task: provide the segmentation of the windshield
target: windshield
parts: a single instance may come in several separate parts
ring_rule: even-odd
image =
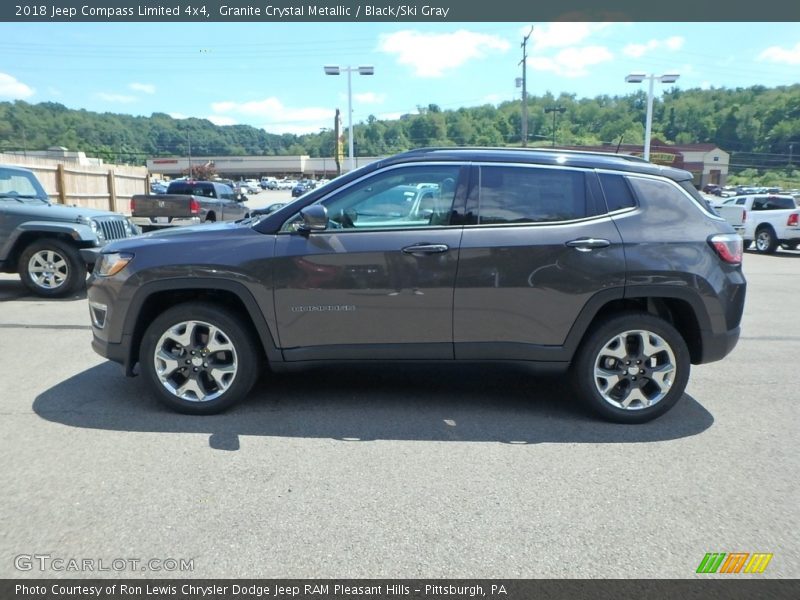
[[[14,201],[26,203],[37,203],[48,202],[48,197],[41,185],[32,173],[22,170],[0,167],[0,201]]]

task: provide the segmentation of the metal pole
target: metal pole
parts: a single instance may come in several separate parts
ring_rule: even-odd
[[[348,142],[349,146],[348,150],[349,162],[349,171],[354,170],[354,157],[353,134],[353,122],[352,99],[352,89],[351,85],[352,67],[347,67],[348,79],[348,104],[349,126],[349,140]]]
[[[523,53],[523,57],[521,62],[522,66],[522,127],[521,131],[522,143],[522,147],[527,147],[528,129],[528,115],[526,77],[527,68],[526,67],[526,61],[527,55],[526,53],[528,40],[534,29],[532,25],[527,37],[526,35],[522,43]]]
[[[553,112],[553,128],[552,141],[552,145],[553,149],[555,147],[556,137],[556,116],[558,111],[555,107],[552,112]]]
[[[647,101],[646,124],[644,151],[644,159],[649,162],[650,152],[650,145],[652,125],[653,98],[654,94],[654,81],[655,77],[652,73],[648,78],[649,82]]]

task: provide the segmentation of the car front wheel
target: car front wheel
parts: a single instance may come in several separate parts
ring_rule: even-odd
[[[766,226],[759,229],[756,233],[755,243],[757,252],[765,254],[772,254],[777,250],[779,243],[772,228],[768,226]]]
[[[674,327],[662,319],[646,313],[624,313],[600,323],[583,343],[573,364],[573,379],[580,398],[593,410],[606,419],[620,423],[641,423],[649,421],[667,412],[681,397],[688,382],[690,359],[686,343]]]
[[[78,249],[63,241],[56,239],[45,239],[33,243],[23,250],[18,261],[18,272],[23,283],[30,291],[39,296],[53,298],[66,296],[77,290],[85,282],[87,270],[86,266],[80,256]]]
[[[234,314],[226,309],[212,304],[194,302],[174,306],[158,316],[147,329],[142,340],[140,355],[141,371],[160,401],[176,411],[191,414],[214,414],[222,411],[246,396],[257,379],[260,361],[258,346],[243,322]]]

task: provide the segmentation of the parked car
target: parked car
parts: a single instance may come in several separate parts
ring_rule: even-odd
[[[112,240],[132,237],[140,232],[125,216],[113,212],[53,204],[33,171],[16,166],[0,165],[0,272],[18,273],[23,284],[33,293],[42,297],[62,297],[73,293],[82,287],[86,281],[87,265],[93,265],[102,247]]]
[[[298,197],[304,194],[311,189],[306,184],[301,182],[295,185],[292,189],[291,193],[292,197]]]
[[[442,148],[411,151],[365,165],[261,218],[148,236],[145,242],[121,241],[106,247],[89,284],[94,350],[120,363],[131,376],[137,363],[152,394],[177,411],[198,414],[218,413],[246,396],[266,364],[275,372],[311,364],[390,361],[438,363],[504,361],[567,374],[577,396],[602,417],[624,423],[642,423],[665,413],[682,397],[692,365],[721,360],[738,342],[746,285],[741,267],[742,239],[701,198],[688,171],[654,165],[632,156],[558,150]]]
[[[703,193],[710,194],[717,196],[722,196],[722,186],[715,184],[707,184],[702,189]]]
[[[800,243],[800,211],[794,198],[789,195],[762,195],[756,194],[735,197],[727,200],[715,210],[729,222],[744,239],[744,247],[748,248],[754,240],[758,253],[773,254],[779,246],[795,251]]]
[[[242,219],[250,213],[246,203],[248,197],[237,193],[228,185],[214,181],[179,180],[171,182],[165,195],[134,195],[129,202],[133,221],[146,232],[160,229]]]

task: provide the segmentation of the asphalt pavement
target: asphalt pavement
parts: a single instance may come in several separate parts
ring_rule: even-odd
[[[163,576],[190,577],[291,577],[691,578],[707,552],[766,552],[774,555],[762,577],[800,577],[798,418],[797,364],[800,353],[800,252],[780,252],[774,256],[746,255],[744,267],[749,283],[742,338],[734,353],[721,362],[694,367],[685,396],[669,414],[644,426],[620,426],[596,420],[573,401],[562,380],[538,379],[508,367],[437,367],[373,370],[341,367],[263,377],[247,402],[220,416],[194,417],[174,414],[152,400],[141,378],[125,379],[121,369],[92,352],[86,295],[47,301],[27,295],[14,275],[0,275],[0,396],[2,455],[0,577]],[[57,570],[54,559],[92,559],[94,572]],[[263,192],[252,203],[277,201],[280,192]]]

